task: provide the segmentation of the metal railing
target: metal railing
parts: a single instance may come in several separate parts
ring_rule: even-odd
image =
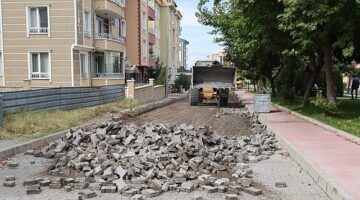
[[[29,27],[29,33],[32,34],[48,34],[48,30],[47,26],[46,28],[30,27]]]
[[[96,33],[96,39],[105,39],[118,41],[124,43],[124,38],[120,36],[113,35],[108,33]]]
[[[48,73],[33,72],[31,74],[31,78],[34,79],[48,79],[50,78],[50,74]]]
[[[95,73],[94,76],[96,78],[119,78],[124,77],[124,74],[122,73]]]

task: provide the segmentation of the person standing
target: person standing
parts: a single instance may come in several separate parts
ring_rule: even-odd
[[[354,76],[352,79],[351,92],[352,99],[354,99],[354,96],[353,93],[355,89],[355,99],[357,99],[358,95],[358,90],[360,82],[360,79]]]

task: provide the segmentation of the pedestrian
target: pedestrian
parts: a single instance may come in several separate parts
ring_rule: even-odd
[[[354,96],[353,93],[355,89],[355,99],[357,99],[358,95],[358,90],[360,82],[360,79],[358,77],[354,76],[353,76],[352,80],[351,89],[351,94],[353,100],[354,98]]]

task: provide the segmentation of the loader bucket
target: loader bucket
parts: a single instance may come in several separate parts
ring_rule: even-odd
[[[193,67],[193,71],[192,82],[194,87],[201,85],[212,85],[212,87],[218,87],[216,88],[227,87],[231,87],[233,86],[235,82],[235,78],[236,68],[213,67],[203,67],[195,66]]]

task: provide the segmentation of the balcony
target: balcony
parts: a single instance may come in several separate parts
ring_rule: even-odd
[[[124,10],[123,5],[122,5],[120,0],[96,0],[96,8],[95,8],[97,15],[98,15],[104,18],[117,19],[125,16],[124,14]]]
[[[155,10],[149,6],[148,7],[148,16],[150,19],[155,20],[156,16],[155,14]]]
[[[123,37],[112,35],[108,33],[96,33],[96,48],[102,50],[120,51],[123,52],[124,50],[125,39]]]
[[[148,35],[148,40],[150,44],[155,44],[156,40],[156,38],[154,34],[149,32]]]

